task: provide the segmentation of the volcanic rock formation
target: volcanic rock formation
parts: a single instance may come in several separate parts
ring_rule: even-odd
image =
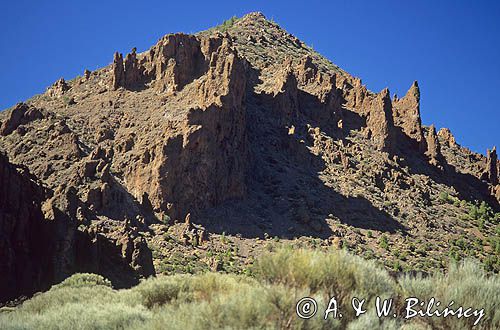
[[[257,238],[276,237],[287,241],[312,236],[326,245],[345,246],[393,261],[395,249],[379,249],[377,238],[389,234],[393,245],[407,246],[409,237],[431,243],[437,261],[448,255],[449,236],[459,236],[465,229],[457,227],[456,215],[465,211],[459,205],[485,200],[495,212],[499,209],[498,162],[494,148],[486,157],[459,146],[449,130],[423,126],[420,117],[420,89],[415,81],[403,98],[392,98],[387,88],[378,93],[370,92],[361,80],[340,69],[261,14],[251,13],[227,26],[192,34],[167,34],[145,52],[115,53],[111,64],[72,80],[58,80],[47,92],[0,113],[0,150],[9,156],[0,158],[0,215],[1,273],[5,279],[3,300],[42,289],[76,271],[97,272],[111,279],[116,287],[126,287],[158,272],[176,272],[179,268],[214,267],[213,252],[228,247],[217,244],[232,236],[238,247],[240,261],[263,251]],[[460,201],[452,205],[441,203],[439,196],[443,191]],[[420,265],[417,254],[408,254],[407,267]],[[490,235],[494,226],[485,226],[483,235]],[[215,268],[228,270],[220,259]],[[28,270],[19,277],[23,264]],[[181,261],[179,255],[197,266]],[[481,250],[483,260],[488,249]],[[28,276],[37,279],[28,284]],[[237,262],[225,262],[232,267]]]

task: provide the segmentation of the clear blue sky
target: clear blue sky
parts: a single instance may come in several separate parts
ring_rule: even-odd
[[[0,64],[0,110],[43,91],[60,76],[69,79],[82,73],[85,68],[94,69],[111,63],[114,50],[125,52],[136,46],[139,51],[146,50],[163,35],[172,32],[195,32],[217,24],[233,15],[239,16],[252,11],[260,11],[350,73],[360,77],[370,90],[379,91],[388,85],[391,92],[402,96],[414,80],[418,80],[421,88],[421,110],[424,124],[434,123],[438,127],[449,127],[460,144],[482,153],[489,147],[500,144],[500,1],[438,1],[434,0],[408,1],[299,1],[242,1],[239,5],[232,1],[93,1],[31,1],[17,0],[4,2],[0,11]]]

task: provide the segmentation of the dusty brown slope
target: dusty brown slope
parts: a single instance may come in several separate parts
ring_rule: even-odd
[[[72,271],[92,271],[104,274],[118,286],[126,286],[155,272],[194,271],[211,268],[238,271],[267,245],[259,239],[269,236],[299,244],[344,246],[368,257],[374,256],[396,269],[411,268],[430,270],[445,266],[450,255],[455,258],[474,255],[498,271],[498,220],[493,212],[499,210],[498,162],[494,148],[485,158],[458,145],[449,131],[422,126],[420,118],[420,90],[415,81],[404,98],[391,97],[388,89],[373,94],[357,78],[350,76],[257,12],[229,24],[195,35],[169,34],[144,53],[115,54],[111,65],[69,81],[59,80],[44,93],[0,114],[0,149],[8,155],[11,163],[23,165],[45,186],[47,194],[40,198],[42,217],[35,221],[61,223],[65,229],[64,269],[50,277],[53,282]],[[467,214],[476,200],[489,204],[484,217]]]

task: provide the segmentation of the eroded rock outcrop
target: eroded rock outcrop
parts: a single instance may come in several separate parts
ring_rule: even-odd
[[[10,113],[9,117],[4,121],[0,127],[0,135],[6,136],[10,134],[17,129],[20,125],[25,125],[33,121],[41,119],[44,117],[42,111],[34,107],[29,106],[24,103],[18,103],[15,107]]]
[[[305,56],[300,60],[298,64],[294,66],[294,73],[296,77],[297,83],[301,90],[298,94],[299,111],[304,114],[319,124],[329,126],[333,128],[338,128],[341,124],[342,114],[340,93],[337,89],[336,74],[326,74],[321,72],[310,56]],[[285,61],[284,67],[287,66]]]
[[[71,88],[70,87],[66,82],[64,78],[59,78],[53,85],[47,89],[47,94],[51,97],[59,97],[65,94],[65,92],[69,90]]]
[[[126,55],[125,60],[123,60],[123,55],[115,51],[112,67],[111,66],[112,74],[112,88],[116,90],[120,87],[129,88],[133,88],[137,87],[142,83],[144,79],[143,74],[143,69],[139,62],[137,58],[136,49],[134,48],[130,53]]]
[[[456,142],[455,138],[451,132],[450,129],[446,128],[441,128],[438,132],[438,137],[442,139],[445,145],[452,148],[457,147],[458,145]]]
[[[272,95],[273,100],[272,103],[273,111],[280,115],[280,116],[284,122],[289,122],[298,116],[299,108],[299,101],[297,81],[290,63],[286,63],[276,79],[274,91]]]
[[[143,61],[147,73],[154,81],[154,85],[157,90],[161,92],[173,92],[181,90],[187,84],[199,76],[206,70],[207,61],[205,56],[210,56],[211,54],[203,54],[200,41],[197,37],[180,33],[166,35],[150,50]],[[214,41],[208,41],[207,51],[213,51]]]
[[[417,142],[420,150],[425,151],[425,143],[421,125],[420,108],[420,92],[417,81],[414,82],[404,97],[400,99],[395,97],[393,101],[393,112],[394,125],[400,127],[407,136]]]
[[[99,273],[112,280],[114,287],[126,287],[155,272],[150,247],[154,248],[157,270],[165,271],[165,258],[175,254],[189,255],[197,245],[217,252],[218,234],[225,231],[246,245],[255,237],[274,235],[288,239],[303,236],[341,234],[349,245],[367,242],[372,238],[352,231],[354,227],[397,234],[400,229],[418,237],[425,237],[414,225],[427,225],[418,218],[423,214],[437,225],[450,226],[449,207],[437,204],[435,213],[421,212],[421,207],[431,205],[439,191],[456,191],[457,196],[481,200],[500,195],[500,185],[493,185],[496,153],[485,157],[456,146],[450,131],[422,128],[420,120],[419,86],[415,82],[403,98],[391,100],[387,88],[378,94],[370,91],[361,82],[309,49],[296,38],[258,14],[250,14],[222,32],[205,31],[195,35],[171,34],[162,38],[149,50],[139,54],[133,49],[126,57],[116,52],[111,66],[85,73],[85,78],[58,83],[46,95],[63,96],[64,102],[48,97],[37,97],[1,114],[0,146],[16,164],[26,164],[48,189],[39,197],[27,187],[23,194],[31,204],[26,207],[51,226],[43,258],[47,273],[31,272],[51,284],[76,271]],[[2,260],[12,260],[12,230],[0,230],[0,263],[11,282],[16,270]],[[22,238],[22,244],[15,246],[26,268],[40,267],[28,263],[32,249]],[[427,160],[436,167],[446,169],[446,173],[433,171]],[[0,188],[17,185],[2,180]],[[78,102],[68,107],[66,101],[71,97]],[[423,152],[416,152],[417,146],[427,146]],[[38,246],[40,237],[35,237],[32,243]],[[170,240],[169,232],[181,240]],[[17,220],[24,229],[26,220]],[[434,231],[438,240],[445,238]],[[340,233],[339,223],[346,224]]]
[[[425,153],[429,160],[430,164],[442,169],[443,157],[441,153],[441,149],[436,130],[434,125],[431,125],[428,130],[426,138],[427,151]]]
[[[124,72],[125,76],[124,81],[126,87],[137,87],[142,80],[143,79],[142,74],[142,70],[137,59],[136,49],[134,48],[131,53],[127,54],[124,62]]]
[[[305,85],[312,82],[316,79],[318,72],[318,68],[314,64],[311,57],[308,55],[301,59],[296,68],[297,74],[297,79],[300,84]]]
[[[123,55],[117,52],[115,52],[112,67],[111,66],[112,73],[112,82],[111,84],[113,89],[117,89],[120,87],[124,87],[125,85],[125,72],[123,62]]]
[[[496,150],[496,147],[493,147],[491,150],[487,149],[486,168],[486,172],[485,170],[487,180],[493,185],[497,185],[499,183],[498,174],[498,162]]]
[[[246,170],[246,124],[244,102],[246,85],[245,62],[239,57],[231,46],[230,40],[224,39],[216,50],[211,54],[207,72],[194,85],[193,93],[198,107],[187,112],[186,117],[175,123],[165,123],[169,128],[159,145],[149,146],[147,151],[140,151],[142,162],[130,167],[126,173],[126,180],[129,187],[138,197],[147,192],[152,206],[156,212],[165,212],[175,219],[183,219],[188,211],[201,209],[218,204],[227,199],[243,196],[246,189],[244,177]],[[192,66],[190,62],[179,61],[177,72],[192,72],[192,67],[183,69],[183,65]],[[188,81],[186,77],[177,82],[182,84]],[[143,150],[140,145],[135,145],[136,150]]]
[[[119,288],[129,287],[138,283],[140,278],[145,278],[155,274],[151,252],[143,236],[139,235],[137,227],[131,227],[129,220],[125,220],[122,226],[115,228],[104,233],[101,231],[99,226],[92,226],[77,232],[76,241],[76,270],[82,272],[91,272],[101,274],[112,281],[114,287]]]
[[[364,108],[363,104],[365,100],[368,95],[368,91],[367,90],[366,85],[363,85],[361,79],[357,78],[354,78],[352,83],[345,78],[339,81],[339,83],[342,82],[341,89],[344,95],[343,96],[346,101],[345,103],[346,107],[353,109],[357,112],[363,115],[366,115],[366,111]]]
[[[386,88],[369,101],[366,124],[369,132],[369,136],[377,148],[384,151],[390,151],[393,146],[393,137],[394,127],[392,113],[392,107],[389,90]]]

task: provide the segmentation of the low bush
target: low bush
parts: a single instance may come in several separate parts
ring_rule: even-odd
[[[98,285],[112,287],[111,282],[107,279],[102,276],[97,274],[87,273],[78,273],[69,277],[59,284],[55,286],[55,288],[68,287],[74,287],[72,288],[81,287],[92,287]]]

